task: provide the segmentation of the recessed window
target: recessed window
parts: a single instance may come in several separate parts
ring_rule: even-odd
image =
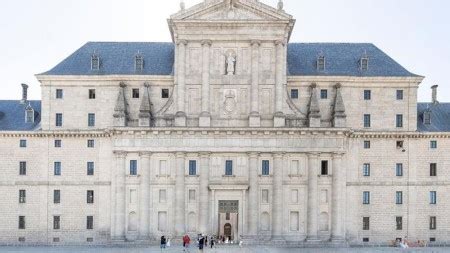
[[[403,175],[403,164],[401,163],[397,163],[396,166],[396,176],[398,177],[402,177]]]
[[[60,204],[61,194],[60,190],[54,190],[54,192],[53,196],[54,200],[53,199],[54,204]]]
[[[189,174],[190,176],[194,176],[197,175],[196,162],[196,160],[190,160],[189,163]]]
[[[137,175],[137,160],[130,160],[130,175],[135,176]]]
[[[317,59],[317,70],[320,71],[324,71],[325,69],[325,57],[323,56],[319,56]]]
[[[233,174],[233,161],[231,160],[226,160],[225,167],[225,175],[228,176],[232,176]]]
[[[363,217],[363,230],[369,230],[370,228],[370,217]]]
[[[28,147],[27,146],[27,141],[25,140],[20,140],[19,146],[22,148]]]
[[[363,194],[363,204],[368,205],[366,204],[370,204],[370,192],[368,191],[364,191]]]
[[[26,241],[25,237],[19,237],[18,240],[20,242],[25,242]]]
[[[396,117],[396,127],[398,128],[402,128],[403,126],[403,115],[401,114],[397,114]]]
[[[435,191],[430,191],[430,204],[436,204],[437,202],[437,192]]]
[[[62,113],[56,113],[55,120],[55,126],[58,127],[62,127],[63,121],[63,117]]]
[[[371,90],[364,90],[364,100],[371,100]]]
[[[398,149],[402,149],[404,146],[404,141],[396,141],[396,148]]]
[[[90,176],[94,175],[94,166],[95,168],[94,162],[87,162],[87,175]]]
[[[230,213],[227,212],[225,216],[226,216],[225,218],[228,222],[230,219]]]
[[[19,175],[26,175],[27,171],[27,163],[25,161],[21,161],[20,163],[19,161]]]
[[[396,218],[396,230],[402,230],[403,228],[403,217],[399,216],[397,217]]]
[[[54,243],[59,243],[60,242],[60,238],[58,237],[54,237],[53,240]]]
[[[369,114],[364,114],[364,120],[363,124],[364,122],[364,127],[366,128],[370,128],[371,126],[371,115]]]
[[[26,123],[34,123],[34,109],[29,106],[28,106],[25,112],[26,114]]]
[[[93,113],[89,113],[88,116],[88,127],[94,127],[95,125],[95,114]]]
[[[365,237],[361,240],[364,242],[369,242],[369,238],[367,237]]]
[[[143,56],[139,55],[136,55],[135,58],[135,68],[136,72],[139,72],[143,70],[144,66],[144,61]]]
[[[88,190],[87,193],[87,203],[89,204],[93,204],[94,202],[94,191],[92,190]]]
[[[321,175],[327,175],[329,174],[328,167],[328,161],[326,160],[322,160],[321,163]]]
[[[396,194],[396,204],[398,205],[403,204],[403,195],[402,191],[397,191]]]
[[[91,70],[94,71],[98,71],[100,68],[100,60],[99,56],[94,54],[94,55],[91,56]]]
[[[364,141],[364,149],[370,149],[371,147],[371,142],[369,141]]]
[[[57,148],[61,148],[62,146],[62,140],[58,139],[56,140],[54,140],[54,147]]]
[[[322,89],[320,92],[321,99],[327,99],[328,97],[328,90],[326,89]]]
[[[54,175],[56,176],[60,176],[61,174],[61,162],[54,162]]]
[[[430,148],[432,149],[436,149],[437,147],[437,141],[430,141]]]
[[[364,163],[363,166],[363,176],[365,177],[369,177],[370,175],[370,163]]]
[[[270,164],[269,160],[262,160],[262,170],[261,174],[264,176],[268,176],[270,173],[270,167],[269,169]]]
[[[431,123],[431,112],[432,111],[428,110],[424,112],[423,115],[423,123],[426,125],[430,125]]]
[[[25,229],[25,216],[19,216],[18,229]]]
[[[430,176],[435,177],[437,176],[437,164],[435,163],[430,163]]]
[[[94,89],[89,89],[89,99],[95,99],[96,97],[96,90]]]
[[[94,226],[94,223],[93,216],[87,216],[86,223],[86,229],[88,230],[92,230]]]
[[[436,216],[431,216],[430,219],[429,225],[430,230],[436,230],[437,226],[437,220]]]
[[[169,98],[169,89],[162,89],[161,92],[161,97],[164,98]]]
[[[26,203],[26,190],[19,190],[19,203]]]
[[[56,89],[56,99],[63,99],[63,89]]]
[[[360,70],[363,71],[367,71],[369,67],[369,58],[367,56],[363,56],[360,60]]]
[[[298,89],[291,89],[291,99],[298,99],[299,95],[299,93]]]
[[[87,147],[90,148],[94,148],[95,146],[95,141],[91,139],[89,140],[87,140]]]
[[[404,98],[403,94],[403,90],[397,90],[396,93],[396,99],[399,100],[403,100],[403,96]]]
[[[55,230],[59,230],[61,226],[60,221],[60,216],[53,216],[53,229]],[[59,237],[57,241],[59,242]]]
[[[95,240],[91,237],[89,237],[85,240],[88,242],[92,242]]]
[[[159,202],[161,203],[165,203],[167,199],[166,192],[166,190],[164,189],[160,189],[159,192]]]
[[[132,98],[139,98],[140,94],[139,92],[141,91],[138,89],[132,89]]]

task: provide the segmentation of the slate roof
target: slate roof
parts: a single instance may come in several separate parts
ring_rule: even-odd
[[[173,75],[174,55],[174,43],[146,42],[89,42],[48,72],[43,73],[43,75]],[[292,43],[288,45],[287,74],[291,76],[308,75],[313,76],[343,76],[394,77],[413,77],[418,76],[408,71],[382,51],[372,44],[366,43]],[[138,52],[144,57],[144,70],[136,73],[134,59]],[[99,71],[91,71],[91,57],[94,53],[100,57],[101,66]],[[317,71],[316,64],[318,55],[324,55],[326,63],[325,71]],[[367,71],[360,71],[360,59],[366,53],[369,59],[369,67]]]
[[[418,109],[418,118],[417,127],[419,132],[450,132],[450,103],[440,103],[436,104],[430,103],[418,103],[417,107]],[[431,124],[428,125],[423,123],[423,113],[428,109],[431,113]]]
[[[41,111],[41,101],[27,101],[27,104],[21,104],[19,100],[0,100],[0,131],[28,131],[37,129],[39,127]],[[35,110],[35,119],[34,123],[25,123],[25,109],[28,104],[30,102],[31,107]]]

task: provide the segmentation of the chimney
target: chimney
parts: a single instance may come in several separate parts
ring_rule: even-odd
[[[431,87],[432,91],[432,104],[434,104],[434,105],[439,103],[437,99],[437,91],[438,85],[434,85]]]
[[[27,84],[23,84],[22,82],[21,87],[22,85],[22,95],[21,104],[25,104],[27,100],[27,94],[28,86]]]

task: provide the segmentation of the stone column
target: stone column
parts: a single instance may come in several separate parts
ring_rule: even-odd
[[[251,110],[249,118],[249,127],[260,127],[259,101],[259,69],[260,41],[255,40],[251,42],[252,50],[252,60],[251,64],[252,72],[251,95]]]
[[[175,200],[175,236],[183,236],[185,232],[185,174],[185,154],[179,151],[176,155],[176,165]]]
[[[186,86],[185,88],[186,65],[186,49],[187,41],[183,40],[179,40],[177,43],[177,50],[178,54],[177,65],[178,63],[177,70],[177,78],[178,82],[177,87],[177,111],[175,119],[175,126],[186,126],[185,100],[185,92]]]
[[[282,184],[283,176],[283,154],[278,153],[274,155],[273,178],[273,204],[272,208],[273,212],[272,237],[273,240],[283,240],[283,234],[282,236],[283,226],[283,182]]]
[[[210,49],[212,42],[209,40],[202,41],[203,53],[203,58],[202,63],[203,61],[202,74],[202,92],[201,105],[202,111],[199,118],[199,127],[211,127],[210,120]]]
[[[285,49],[285,43],[282,41],[275,41],[276,49],[276,70],[275,99],[275,106],[274,123],[274,127],[285,127],[285,117],[283,113],[283,97],[284,76],[287,73],[283,73],[285,61],[284,57]]]
[[[140,155],[141,160],[140,164],[141,166],[139,170],[140,180],[139,194],[140,200],[140,213],[139,218],[140,216],[139,229],[139,235],[140,239],[145,240],[149,239],[149,213],[150,179],[150,160],[151,152],[141,152]]]
[[[200,153],[200,171],[199,206],[199,232],[207,234],[211,233],[210,229],[208,225],[210,216],[209,207],[210,203],[209,202],[209,175],[210,153]]]
[[[345,168],[342,167],[342,153],[337,153],[333,155],[332,184],[332,221],[332,230],[331,236],[333,241],[342,241],[345,239],[344,224],[345,201],[346,197],[345,189],[346,187],[346,173]]]
[[[247,236],[257,236],[258,231],[257,231],[259,208],[258,199],[259,201],[258,192],[258,172],[257,174],[258,167],[258,163],[259,153],[249,153],[249,194],[248,217],[248,225]]]
[[[318,159],[319,155],[316,153],[312,153],[308,155],[308,196],[307,219],[307,241],[314,241],[318,240],[318,214],[317,216],[318,210]]]
[[[116,187],[115,189],[116,203],[114,212],[115,216],[115,230],[113,236],[113,240],[125,240],[125,225],[126,221],[125,210],[126,196],[125,192],[126,188],[125,186],[126,164],[126,152],[119,151],[115,152],[116,156],[116,167],[115,178],[116,184],[115,182]]]

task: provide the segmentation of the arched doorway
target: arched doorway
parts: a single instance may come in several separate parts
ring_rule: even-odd
[[[225,237],[229,239],[229,240],[233,239],[231,238],[232,234],[232,227],[230,223],[226,223],[224,226],[224,233]]]

